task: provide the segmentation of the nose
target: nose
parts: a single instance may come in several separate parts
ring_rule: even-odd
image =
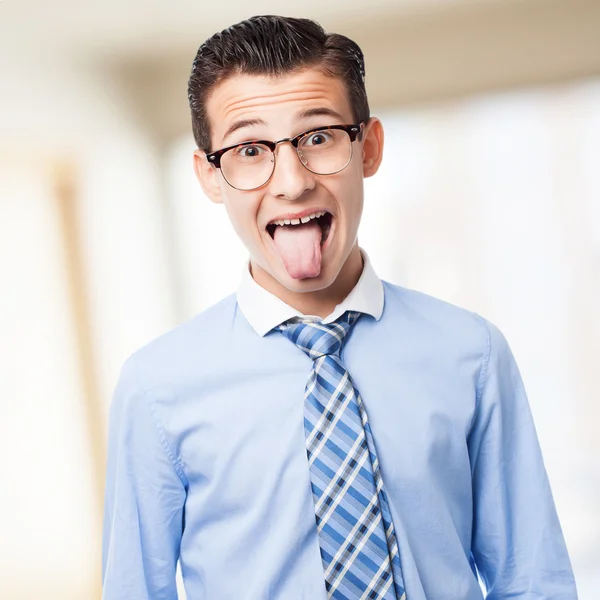
[[[313,174],[300,163],[302,157],[298,155],[295,148],[289,143],[283,143],[278,145],[275,151],[275,167],[273,175],[269,183],[269,190],[272,195],[279,198],[293,201],[298,199],[305,193],[311,190],[315,187],[315,178]]]

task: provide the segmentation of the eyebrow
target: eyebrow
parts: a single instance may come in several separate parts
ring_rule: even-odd
[[[301,111],[297,114],[297,118],[307,118],[315,116],[328,116],[344,121],[343,116],[336,111],[332,109],[324,107],[318,107]]]
[[[302,119],[317,116],[329,116],[344,121],[343,117],[336,111],[332,109],[324,107],[317,107],[297,112],[296,118]],[[265,126],[267,125],[265,121],[259,118],[254,118],[252,119],[244,119],[234,122],[228,129],[223,137],[222,141],[225,142],[226,139],[235,132],[243,128],[255,126]]]
[[[223,137],[223,141],[229,137],[232,134],[240,129],[253,126],[266,126],[266,122],[259,118],[254,118],[252,119],[244,119],[234,122],[228,129]]]

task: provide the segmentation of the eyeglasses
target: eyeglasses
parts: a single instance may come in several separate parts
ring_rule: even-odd
[[[242,191],[250,191],[264,186],[271,178],[274,172],[276,161],[275,150],[280,143],[288,142],[293,146],[302,165],[308,170],[317,175],[330,175],[340,172],[348,166],[353,154],[353,144],[362,129],[364,121],[357,124],[324,126],[304,132],[292,138],[285,138],[276,142],[263,140],[245,142],[221,149],[206,155],[208,162],[220,169],[226,182],[235,189]]]

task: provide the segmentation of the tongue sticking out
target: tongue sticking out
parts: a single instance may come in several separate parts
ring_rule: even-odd
[[[289,275],[294,279],[300,279],[319,276],[321,269],[321,251],[322,231],[320,226],[315,220],[311,220],[308,224],[277,226],[274,233],[274,243]]]

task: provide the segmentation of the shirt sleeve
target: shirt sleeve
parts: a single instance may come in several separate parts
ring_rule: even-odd
[[[177,600],[175,576],[183,525],[183,512],[187,482],[165,439],[164,433],[156,420],[152,403],[140,385],[133,356],[123,366],[110,408],[108,432],[108,447],[104,513],[102,554],[103,600]]]
[[[527,398],[519,371],[507,342],[501,332],[492,324],[482,320],[487,338],[477,395],[478,404],[468,442],[471,461],[474,510],[472,554],[481,577],[486,587],[488,600],[519,599],[576,600],[577,594],[571,566],[551,492]]]

